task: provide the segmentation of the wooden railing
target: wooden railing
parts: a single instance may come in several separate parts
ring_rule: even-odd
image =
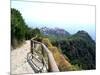
[[[58,72],[59,70],[54,58],[51,52],[43,43],[36,41],[33,39],[31,39],[30,42],[30,53],[27,54],[27,59],[32,68],[36,73],[41,72]]]

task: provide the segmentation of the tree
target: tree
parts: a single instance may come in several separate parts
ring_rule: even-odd
[[[24,40],[28,40],[36,36],[38,36],[38,39],[41,35],[42,37],[42,35],[39,29],[37,28],[33,29],[33,28],[28,27],[24,21],[24,20],[20,12],[17,10],[13,8],[11,10],[11,43],[12,47],[15,47],[20,44],[23,43]]]
[[[20,43],[21,42],[25,39],[25,35],[26,33],[27,27],[21,14],[19,11],[13,8],[11,10],[11,44],[13,47]],[[15,41],[16,41],[16,42],[15,43]]]

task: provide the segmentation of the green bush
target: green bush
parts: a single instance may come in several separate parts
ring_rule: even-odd
[[[17,10],[13,8],[11,8],[11,45],[14,49],[15,48],[19,45],[21,44],[26,40],[32,39],[31,38],[36,36],[37,34],[38,37],[42,36],[42,35],[39,29],[37,28],[34,29],[27,26],[20,12]]]

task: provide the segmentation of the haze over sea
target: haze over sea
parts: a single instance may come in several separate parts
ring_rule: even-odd
[[[43,27],[55,28],[56,27],[63,29],[64,29],[70,33],[73,34],[80,30],[83,30],[88,32],[89,34],[93,39],[93,40],[97,39],[94,37],[96,37],[95,22],[95,7],[93,6],[82,5],[78,5],[62,4],[46,3],[40,3],[32,2],[16,1],[12,1],[11,6],[11,8],[14,8],[20,11],[24,19],[28,26],[35,28],[36,27],[40,28]]]

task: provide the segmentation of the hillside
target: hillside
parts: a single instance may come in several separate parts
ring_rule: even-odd
[[[95,62],[96,58],[95,60],[95,43],[92,39],[87,32],[83,31],[78,31],[77,33],[73,35],[66,38],[66,40],[60,40],[55,42],[54,45],[55,45],[61,48],[63,54],[64,54],[69,58],[71,63],[75,65],[76,64],[81,68],[85,70],[93,69],[97,68],[95,66],[96,63]]]
[[[77,69],[73,66],[71,64],[68,60],[65,59],[64,55],[60,52],[58,48],[52,45],[48,38],[43,38],[42,43],[44,43],[53,54],[54,57],[60,71],[70,71],[75,70]]]
[[[39,38],[40,35],[42,35],[39,29],[37,28],[33,28],[35,29],[28,27],[28,26],[25,22],[23,17],[19,10],[12,8],[11,9],[11,47],[15,49],[16,48],[22,45],[25,41],[26,40],[30,40],[31,38],[36,36],[37,34]]]

